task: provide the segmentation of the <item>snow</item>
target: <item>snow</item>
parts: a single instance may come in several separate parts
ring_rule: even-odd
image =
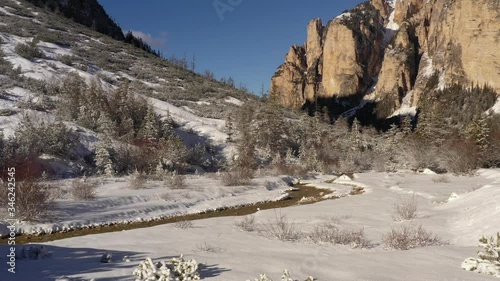
[[[212,139],[215,143],[220,144],[224,144],[228,134],[223,133],[225,126],[225,120],[205,118],[200,117],[182,108],[177,107],[167,102],[152,98],[149,97],[148,99],[153,105],[158,113],[164,116],[170,115],[176,122],[180,123],[183,128],[195,131],[201,135]]]
[[[7,11],[4,7],[0,7],[0,12],[1,12],[9,16],[18,16]]]
[[[500,96],[494,106],[490,109],[493,113],[500,114]]]
[[[433,75],[435,71],[434,69],[433,62],[433,61],[429,56],[427,52],[424,52],[421,59],[421,63],[423,67],[420,73],[424,76],[427,77],[429,77]]]
[[[390,42],[397,32],[399,30],[400,26],[394,21],[396,9],[395,8],[395,4],[397,0],[395,1],[388,1],[389,4],[392,9],[392,10],[389,17],[389,21],[386,25],[385,28],[385,32],[384,41],[386,45]]]
[[[351,13],[349,12],[345,12],[347,13],[342,13],[342,14],[334,18],[337,19],[349,18],[351,17]]]
[[[307,240],[292,242],[281,242],[254,232],[244,232],[233,226],[242,217],[222,217],[194,221],[191,228],[177,229],[171,224],[139,229],[70,238],[41,244],[48,250],[49,256],[40,260],[17,259],[17,271],[14,280],[107,280],[134,280],[132,273],[138,264],[148,257],[157,262],[184,254],[185,259],[194,259],[204,264],[201,268],[202,280],[226,281],[252,279],[263,273],[279,278],[282,269],[287,268],[297,277],[312,275],[320,281],[341,280],[361,280],[380,281],[461,280],[474,281],[499,279],[461,269],[460,265],[468,257],[476,255],[476,243],[480,235],[494,235],[500,225],[500,170],[479,170],[476,176],[466,177],[447,175],[450,183],[433,183],[434,175],[418,174],[407,171],[392,173],[365,173],[356,175],[355,181],[368,187],[371,191],[361,195],[275,210],[257,211],[254,216],[257,223],[267,223],[278,214],[284,215],[295,224],[297,229],[306,232],[323,223],[332,223],[343,229],[358,229],[362,226],[368,239],[374,244],[370,249],[353,249],[349,247],[324,244],[318,246]],[[383,248],[381,236],[392,228],[403,224],[392,220],[392,205],[401,193],[394,186],[410,193],[415,191],[419,204],[419,217],[413,222],[438,235],[450,244],[413,249],[406,251],[388,251]],[[116,194],[116,185],[110,184],[100,188],[101,195]],[[13,277],[5,270],[1,270],[0,280],[11,281]],[[111,262],[104,264],[99,262],[104,253],[112,254]],[[209,245],[221,250],[212,252],[200,250],[200,245]],[[118,201],[105,202],[116,203],[117,212],[126,212],[127,208]],[[336,176],[317,176],[315,181],[336,179]],[[459,196],[450,202],[446,200],[453,192]],[[98,216],[101,205],[97,205],[93,210]],[[152,197],[156,189],[150,189],[147,194]],[[1,245],[1,250],[6,253],[8,245]],[[418,194],[430,195],[425,197]]]
[[[243,103],[245,103],[240,100],[233,97],[229,97],[231,96],[227,97],[224,101],[227,103],[229,103],[239,106],[243,105]]]
[[[151,88],[155,89],[156,88],[160,88],[161,86],[160,84],[156,83],[149,82],[145,81],[140,81],[148,87]]]
[[[278,177],[267,177],[254,180],[250,186],[228,187],[222,186],[220,180],[204,177],[194,176],[186,180],[188,187],[181,189],[171,190],[160,182],[149,182],[147,189],[137,190],[128,188],[128,182],[123,178],[95,179],[100,183],[98,189],[98,199],[94,201],[74,201],[70,198],[57,200],[54,215],[58,218],[54,221],[35,223],[23,223],[18,225],[17,232],[32,234],[51,233],[76,228],[83,228],[89,226],[105,225],[138,221],[148,221],[177,215],[199,213],[216,209],[281,199],[286,195],[285,191],[289,189],[288,183]],[[8,234],[5,223],[0,223],[0,233],[3,237]],[[68,189],[71,184],[67,181],[57,181],[57,185]],[[265,186],[268,182],[273,182],[274,189],[270,190]]]

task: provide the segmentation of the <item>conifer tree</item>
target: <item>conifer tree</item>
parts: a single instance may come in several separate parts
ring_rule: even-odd
[[[115,136],[116,125],[110,117],[108,113],[103,111],[104,112],[101,112],[99,117],[97,121],[97,126],[98,132],[99,132],[107,136],[107,137],[111,137]]]
[[[225,121],[225,128],[227,136],[226,141],[227,142],[233,142],[233,133],[234,135],[233,121],[231,115],[232,114],[228,114]]]
[[[351,130],[351,134],[352,144],[351,149],[354,150],[359,150],[361,147],[362,140],[361,139],[361,124],[357,118],[355,118],[352,125]]]
[[[158,135],[158,129],[156,125],[155,119],[155,115],[153,107],[150,104],[147,109],[147,112],[142,124],[141,128],[138,133],[139,137],[144,138],[142,139],[152,140],[157,139]]]
[[[104,139],[100,142],[99,143],[96,149],[95,163],[99,174],[104,174],[102,175],[110,176],[114,174],[113,164],[111,158],[109,151],[109,150],[111,146],[111,142],[109,138],[108,137],[104,137]]]
[[[412,124],[412,120],[410,116],[408,115],[407,115],[403,117],[401,121],[401,128],[403,135],[403,136],[407,137],[410,135],[411,135],[413,128]]]

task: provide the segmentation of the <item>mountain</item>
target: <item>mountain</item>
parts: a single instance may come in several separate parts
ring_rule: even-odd
[[[35,5],[57,13],[59,13],[70,19],[74,20],[76,22],[85,26],[90,27],[100,33],[105,34],[115,39],[123,41],[125,38],[121,29],[108,15],[102,6],[98,2],[97,0],[27,0]]]
[[[258,102],[257,97],[245,91],[235,88],[230,79],[225,82],[215,80],[211,72],[201,75],[187,69],[187,63],[181,59],[162,59],[156,54],[143,50],[146,44],[137,40],[127,44],[120,27],[111,20],[96,0],[24,1],[0,0],[0,130],[5,138],[0,144],[0,168],[32,161],[45,167],[39,169],[58,176],[70,176],[94,173],[96,148],[107,138],[103,135],[106,127],[113,132],[112,141],[107,150],[118,147],[139,148],[137,136],[152,133],[158,136],[168,129],[176,139],[181,139],[184,145],[176,144],[186,158],[190,150],[207,148],[216,159],[222,157],[221,151],[227,148],[225,128],[225,117],[247,101]],[[199,169],[205,164],[193,165],[187,169]],[[151,170],[159,161],[145,165]],[[137,154],[138,159],[144,160],[143,151]],[[115,161],[121,157],[116,154],[109,156]],[[188,156],[201,163],[205,159]],[[152,157],[161,157],[159,153],[151,153]],[[129,165],[137,165],[128,160]]]
[[[271,100],[288,107],[330,107],[340,100],[350,100],[350,105],[337,113],[350,108],[361,107],[368,102],[382,102],[386,112],[385,117],[400,113],[415,115],[421,96],[428,91],[431,83],[431,90],[441,90],[457,83],[464,85],[488,85],[493,91],[500,92],[500,56],[498,55],[500,35],[500,2],[495,0],[462,0],[458,1],[444,0],[373,0],[361,4],[330,21],[324,26],[319,18],[312,20],[307,27],[307,39],[304,45],[291,47],[285,58],[285,63],[278,68],[271,81]]]

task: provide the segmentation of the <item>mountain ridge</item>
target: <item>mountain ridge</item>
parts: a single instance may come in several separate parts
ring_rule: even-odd
[[[271,99],[278,103],[287,107],[332,107],[331,102],[321,102],[325,100],[351,98],[357,100],[351,107],[358,105],[362,99],[373,101],[388,100],[387,105],[393,114],[397,111],[415,114],[419,105],[419,98],[427,89],[427,85],[433,75],[439,75],[439,82],[436,89],[442,89],[455,83],[467,84],[488,85],[499,93],[500,87],[500,58],[497,54],[500,25],[500,11],[494,8],[500,2],[489,0],[476,1],[468,0],[459,1],[439,0],[401,0],[395,1],[373,0],[362,4],[332,20],[325,26],[317,19],[311,20],[308,26],[306,43],[301,46],[293,46],[285,57],[285,63],[279,67],[271,80]]]

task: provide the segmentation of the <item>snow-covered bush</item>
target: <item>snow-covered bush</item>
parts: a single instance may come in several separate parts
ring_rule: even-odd
[[[483,236],[479,241],[479,246],[484,248],[484,252],[479,251],[476,258],[472,257],[467,258],[462,264],[462,268],[469,271],[474,271],[480,273],[491,275],[496,277],[500,277],[500,233],[497,233],[496,238],[494,237],[487,238]]]
[[[167,261],[161,261],[155,264],[149,257],[144,261],[139,264],[132,274],[136,277],[136,281],[177,281],[200,280],[199,269],[199,265],[195,259],[185,260],[182,255],[178,258],[174,258]]]
[[[383,236],[383,240],[385,247],[389,249],[400,250],[407,250],[420,247],[436,245],[442,245],[443,243],[440,238],[427,231],[421,226],[418,227],[406,225],[396,229],[391,229],[391,231]]]
[[[295,279],[291,277],[289,272],[286,268],[284,271],[283,269],[283,273],[281,277],[281,281],[298,281],[298,279]],[[261,274],[259,277],[254,279],[254,281],[273,281],[273,280],[266,276],[268,275],[265,274]],[[303,281],[314,281],[314,278],[310,276]],[[246,280],[249,281],[253,281],[251,280]]]

